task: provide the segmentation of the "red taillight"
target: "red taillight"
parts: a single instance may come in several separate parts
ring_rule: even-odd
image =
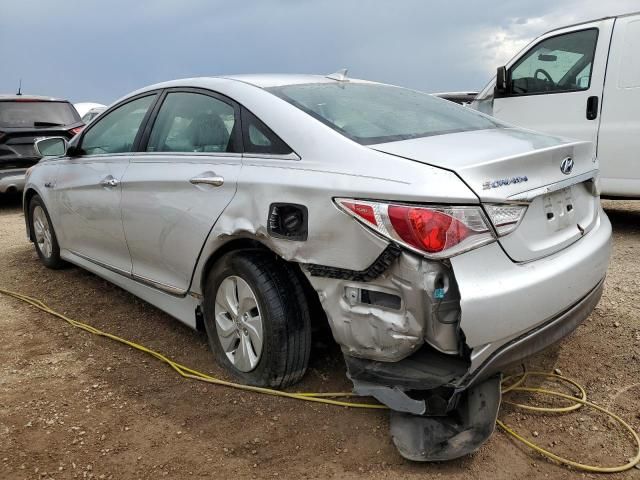
[[[79,126],[81,127],[76,127],[69,130],[69,133],[73,136],[74,136],[79,133],[84,129],[84,126]]]
[[[430,253],[437,253],[458,244],[470,235],[470,230],[460,221],[440,211],[403,206],[392,206],[388,206],[388,214],[392,225],[397,234],[406,242],[415,247]]]
[[[346,212],[389,239],[433,258],[446,258],[490,242],[495,240],[482,211],[480,207],[474,206],[417,206],[392,204],[384,202],[365,201],[349,199],[336,199],[336,203]]]

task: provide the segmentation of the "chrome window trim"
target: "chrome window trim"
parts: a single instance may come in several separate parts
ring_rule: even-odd
[[[135,154],[134,157],[146,156],[159,156],[182,157],[190,156],[203,157],[216,157],[235,158],[242,159],[242,153],[236,152],[184,152],[162,151],[163,152],[156,151],[153,152],[136,152],[136,156]]]
[[[54,159],[57,161],[64,161],[70,163],[84,163],[103,162],[128,161],[131,153],[127,154],[123,153],[112,153],[110,154],[105,154],[87,155],[68,157],[61,157]]]
[[[283,160],[289,160],[300,161],[301,157],[294,152],[286,154],[280,154],[258,153],[246,153],[242,154],[243,158],[260,159],[267,159],[272,160],[270,159]]]

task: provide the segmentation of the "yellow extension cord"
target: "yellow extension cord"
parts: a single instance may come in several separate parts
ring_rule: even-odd
[[[640,438],[630,425],[617,415],[587,400],[586,392],[577,382],[563,376],[544,372],[524,372],[510,386],[503,386],[516,377],[506,377],[503,381],[502,402],[527,410],[549,413],[564,413],[574,411],[584,406],[590,407],[611,417],[624,427],[632,436],[637,446],[636,456],[622,466],[605,467],[586,465],[561,457],[527,440],[501,421],[497,419],[497,425],[510,435],[540,454],[548,458],[583,471],[606,473],[622,472],[631,468],[640,463]],[[84,323],[72,319],[52,309],[38,299],[25,295],[0,288],[0,293],[22,301],[63,320],[75,327],[96,335],[106,337],[146,353],[169,365],[180,375],[186,378],[258,393],[307,401],[354,408],[379,409],[387,409],[386,405],[340,401],[332,398],[353,397],[354,393],[292,393],[272,389],[240,384],[219,379],[192,369],[178,363],[160,353],[133,342],[103,331]],[[540,407],[516,403],[504,399],[509,392],[529,392],[559,397],[574,403],[564,407]],[[581,398],[576,398],[571,395],[539,388],[526,387],[522,386],[529,376],[541,376],[568,384],[578,389]]]

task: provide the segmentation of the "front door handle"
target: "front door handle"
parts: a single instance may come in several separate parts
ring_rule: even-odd
[[[595,120],[598,115],[598,96],[590,96],[587,101],[586,118],[589,120]]]
[[[100,182],[100,185],[107,188],[111,188],[116,187],[118,186],[120,182],[116,179],[110,175],[106,177]]]
[[[224,179],[222,176],[218,176],[214,173],[209,174],[207,173],[191,178],[190,183],[195,185],[198,184],[204,184],[211,185],[217,187],[224,185]]]

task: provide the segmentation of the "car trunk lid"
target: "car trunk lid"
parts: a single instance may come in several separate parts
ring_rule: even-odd
[[[559,251],[576,241],[594,225],[597,214],[599,201],[592,182],[597,167],[591,155],[591,143],[574,141],[514,128],[499,128],[419,138],[370,146],[376,150],[453,171],[473,190],[483,204],[525,202],[529,205],[526,212],[515,231],[498,239],[506,253],[516,262],[531,261]]]

